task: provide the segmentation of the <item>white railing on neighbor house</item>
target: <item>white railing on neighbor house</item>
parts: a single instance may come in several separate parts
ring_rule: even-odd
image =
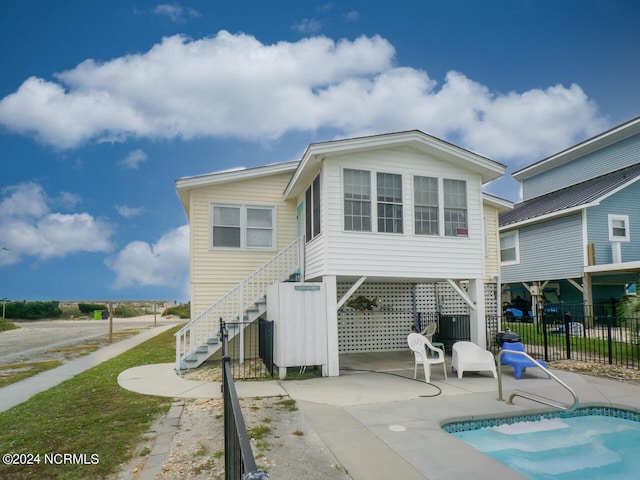
[[[293,274],[298,274],[300,279],[304,279],[304,236],[301,236],[231,290],[215,303],[175,334],[176,340],[176,369],[181,369],[181,362],[184,357],[195,353],[198,347],[207,344],[208,339],[216,336],[219,330],[219,322],[221,318],[227,323],[242,322],[247,311],[255,307],[258,302],[264,300],[267,287],[274,283],[289,279]]]

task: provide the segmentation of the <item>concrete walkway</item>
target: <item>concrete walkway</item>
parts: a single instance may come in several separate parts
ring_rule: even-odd
[[[513,406],[498,400],[496,380],[484,374],[465,373],[464,379],[458,379],[448,367],[448,379],[436,368],[432,373],[432,384],[413,380],[413,363],[406,351],[387,354],[341,355],[341,376],[303,380],[242,381],[235,384],[239,395],[244,398],[286,395],[294,399],[307,422],[354,479],[388,478],[446,480],[453,478],[473,478],[477,480],[494,480],[498,478],[522,479],[517,473],[444,432],[441,427],[445,423],[495,416],[522,415],[549,410],[542,405],[518,398]],[[171,363],[136,367],[124,372],[117,378],[122,387],[138,392],[180,398],[203,398],[220,397],[220,383],[188,381],[176,374]],[[579,394],[581,406],[604,405],[636,410],[640,409],[640,385],[581,375],[564,371],[553,372]],[[566,390],[536,369],[528,369],[522,380],[515,380],[511,368],[505,368],[503,379],[503,399],[517,389],[532,392],[569,403],[573,400]],[[154,478],[152,472],[144,472],[150,474],[140,479]]]

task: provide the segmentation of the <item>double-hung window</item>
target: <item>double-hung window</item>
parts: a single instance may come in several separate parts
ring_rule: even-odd
[[[218,247],[241,248],[241,208],[233,206],[218,206],[214,205],[212,209],[213,213],[212,226],[213,224],[213,236],[212,238],[214,247]]]
[[[514,231],[500,235],[500,260],[502,265],[514,264],[519,263],[519,238],[518,231]]]
[[[622,215],[608,214],[609,234],[609,240],[616,242],[630,242],[629,219],[628,215]]]
[[[344,200],[344,229],[348,231],[371,231],[371,180],[369,171],[348,169],[344,169],[343,174]]]
[[[400,174],[377,173],[376,179],[377,183],[377,202],[378,232],[399,233],[403,233],[403,215],[402,192],[402,178]]]
[[[445,236],[468,236],[467,213],[467,205],[466,182],[462,180],[443,179],[444,209],[444,216]]]
[[[321,225],[320,220],[320,176],[319,174],[305,192],[305,233],[307,242],[316,237],[320,232]]]
[[[439,230],[438,179],[432,177],[414,176],[414,205],[415,233],[422,235],[439,235]]]
[[[275,242],[275,230],[274,225],[275,207],[233,205],[219,205],[213,204],[211,208],[212,240],[212,247],[219,248],[264,249],[273,249]]]

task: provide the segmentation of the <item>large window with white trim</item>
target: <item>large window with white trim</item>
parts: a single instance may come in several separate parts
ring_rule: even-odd
[[[369,171],[349,169],[343,169],[343,176],[344,206],[344,229],[348,231],[371,231],[371,180]]]
[[[397,233],[403,233],[403,211],[402,188],[402,179],[401,175],[378,172],[376,176],[377,188],[377,204],[378,232]]]
[[[262,249],[273,249],[275,244],[275,230],[274,225],[275,207],[235,205],[229,205],[211,204],[211,216],[212,234],[211,247],[217,248]]]
[[[468,236],[467,211],[467,204],[466,181],[462,180],[443,179],[443,192],[444,198],[443,202],[444,212],[444,216],[445,236]]]
[[[502,265],[506,265],[519,263],[519,239],[518,230],[513,232],[505,233],[500,235],[500,259]]]

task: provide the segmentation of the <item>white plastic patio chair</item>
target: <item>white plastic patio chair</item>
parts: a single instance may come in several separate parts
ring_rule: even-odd
[[[456,370],[459,379],[462,379],[463,371],[491,371],[493,378],[497,378],[496,366],[494,357],[492,353],[479,347],[479,346],[471,342],[465,341],[455,342],[452,348],[452,369]]]
[[[431,365],[438,364],[442,364],[445,380],[447,376],[444,353],[442,349],[434,347],[428,339],[423,335],[416,333],[409,334],[407,339],[409,347],[414,354],[414,379],[417,379],[417,368],[419,364],[423,365],[425,378],[425,382],[430,383],[430,377]],[[427,350],[437,353],[437,357],[431,357],[427,355]]]
[[[435,333],[437,328],[437,324],[435,322],[427,325],[420,333],[426,337],[430,341],[428,342],[433,342],[433,338],[432,338]]]

